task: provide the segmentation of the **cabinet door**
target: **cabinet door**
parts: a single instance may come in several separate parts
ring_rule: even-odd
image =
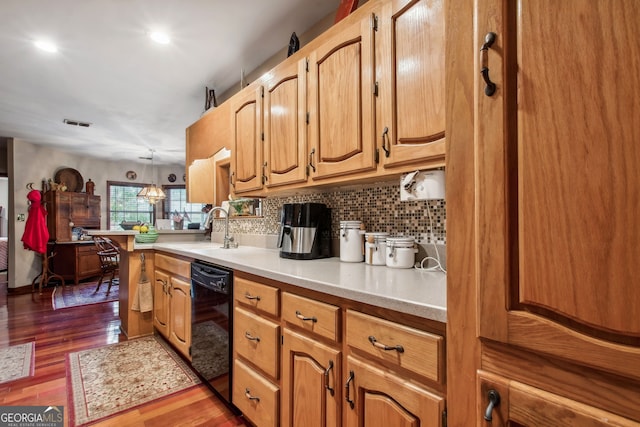
[[[157,331],[167,338],[169,337],[169,293],[170,279],[168,275],[161,271],[155,269],[155,281],[153,284],[153,324]]]
[[[306,169],[307,161],[306,88],[306,58],[295,62],[286,62],[276,68],[270,73],[272,77],[265,81],[264,116],[265,139],[264,164],[266,170],[264,183],[268,187],[272,187],[287,184],[305,182],[307,177]]]
[[[101,275],[101,267],[100,260],[97,254],[97,248],[92,244],[83,244],[85,245],[78,244],[76,247],[76,264],[77,262],[76,271],[77,269],[76,275],[80,278],[82,278]]]
[[[235,193],[241,193],[254,190],[258,190],[262,188],[263,163],[262,159],[263,155],[263,126],[262,122],[263,94],[263,86],[248,86],[230,100],[232,104],[232,134],[233,138],[231,184]]]
[[[215,168],[213,158],[210,157],[206,159],[197,159],[187,166],[188,199],[190,203],[214,203],[214,194]]]
[[[226,102],[207,111],[201,118],[186,129],[186,180],[187,198],[190,203],[215,203],[213,197],[214,187],[214,165],[209,163],[213,155],[223,149],[231,148],[230,125],[230,103]]]
[[[373,85],[373,59],[374,33],[373,18],[368,17],[352,23],[336,32],[321,45],[310,53],[309,62],[309,104],[311,177],[315,180],[330,177],[371,170],[376,168],[373,134],[374,130]]]
[[[50,240],[55,240],[60,242],[71,241],[71,230],[70,221],[73,221],[72,217],[71,200],[71,193],[58,191],[47,191],[47,208],[48,212],[47,219],[48,228],[50,235]]]
[[[87,195],[88,217],[87,221],[89,225],[88,226],[100,227],[101,211],[101,200],[100,196],[91,195]]]
[[[190,359],[191,331],[191,295],[190,291],[191,287],[190,283],[172,276],[171,281],[170,308],[170,336],[169,341],[184,355]]]
[[[444,157],[445,103],[445,29],[444,2],[439,0],[393,0],[386,3],[379,20],[379,34],[376,46],[377,81],[379,88],[377,103],[378,116],[376,134],[378,138],[380,159],[386,168],[419,162],[422,166],[427,161],[443,163]]]
[[[347,359],[346,385],[345,389],[347,405],[347,427],[365,426],[370,427],[382,427],[395,426],[399,427],[442,426],[443,413],[445,408],[445,402],[444,398],[428,391],[416,383],[350,356]]]
[[[335,426],[341,425],[342,386],[341,381],[341,352],[310,338],[285,328],[283,336],[283,374],[282,389],[283,393],[282,426],[290,427],[299,426],[312,427]]]
[[[636,23],[640,21],[640,8],[635,0],[608,1],[604,0],[532,0],[518,2],[487,0],[479,5],[475,39],[483,42],[488,31],[497,34],[495,43],[484,54],[481,62],[498,88],[491,97],[484,94],[484,81],[478,80],[476,137],[478,250],[480,335],[635,379],[640,379],[640,291],[635,265],[640,257],[640,223],[636,217],[640,207],[640,150],[637,120],[630,119],[640,116],[640,75],[636,72],[640,46]]]
[[[478,380],[479,393],[481,397],[477,410],[478,418],[478,426],[491,425],[528,427],[542,426],[553,427],[570,427],[639,426],[639,423],[603,410],[521,383],[493,375],[480,372]],[[490,408],[490,397],[495,400],[496,392],[501,400],[498,405]],[[493,419],[487,423],[483,418],[486,415]]]

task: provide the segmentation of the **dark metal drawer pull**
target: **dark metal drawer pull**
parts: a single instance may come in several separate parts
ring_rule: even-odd
[[[295,313],[297,318],[304,321],[310,321],[314,323],[318,322],[317,321],[317,319],[315,316],[311,317],[307,317],[303,315],[300,311],[296,311]]]
[[[245,338],[252,341],[260,342],[260,338],[259,337],[255,337],[251,335],[247,330],[245,333]]]
[[[247,388],[245,388],[245,396],[250,400],[254,400],[258,402],[260,401],[260,398],[256,396],[252,396],[249,389]]]
[[[401,345],[392,346],[388,346],[377,341],[377,339],[373,336],[369,336],[368,339],[372,344],[374,346],[377,348],[387,351],[394,350],[400,353],[404,353],[404,347]]]
[[[261,297],[259,296],[253,296],[249,293],[248,292],[244,294],[245,298],[251,300],[255,300],[260,301],[261,299]]]

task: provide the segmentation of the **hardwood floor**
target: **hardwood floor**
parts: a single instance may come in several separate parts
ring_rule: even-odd
[[[35,341],[35,376],[14,381],[0,385],[0,406],[32,405],[53,406],[65,406],[65,425],[68,425],[70,407],[67,402],[68,393],[65,360],[65,353],[98,347],[127,340],[119,328],[118,305],[114,302],[56,310],[52,309],[52,288],[44,288],[42,296],[37,293],[7,295],[6,285],[0,285],[0,348]],[[209,426],[228,427],[238,425],[235,416],[204,384],[170,397],[149,403],[94,425],[103,426],[144,426],[148,427],[185,426]]]

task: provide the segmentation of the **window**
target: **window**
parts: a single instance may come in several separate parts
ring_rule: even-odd
[[[138,221],[150,224],[155,224],[155,206],[137,198],[138,192],[148,184],[107,181],[108,224],[107,229],[119,229],[119,224],[123,221]]]
[[[198,203],[187,203],[186,190],[184,185],[169,185],[163,186],[163,190],[168,197],[163,202],[163,218],[172,219],[172,215],[177,213],[184,218],[184,227],[191,223],[198,223],[203,227],[208,213],[203,212],[203,208],[206,204]]]

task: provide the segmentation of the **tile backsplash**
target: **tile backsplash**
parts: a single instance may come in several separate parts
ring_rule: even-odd
[[[263,200],[262,205],[263,218],[234,218],[230,223],[230,233],[235,234],[275,234],[279,232],[280,209],[283,204],[311,202],[323,203],[332,209],[332,232],[334,239],[339,239],[339,223],[344,220],[361,220],[366,227],[366,231],[375,232],[387,232],[392,236],[414,236],[420,244],[431,242],[431,232],[438,244],[446,244],[446,205],[443,199],[424,201],[400,201],[399,183],[387,182],[322,192],[284,197],[269,197]],[[224,226],[223,221],[215,221],[213,232],[223,231]],[[429,213],[432,219],[433,229],[430,224]]]

